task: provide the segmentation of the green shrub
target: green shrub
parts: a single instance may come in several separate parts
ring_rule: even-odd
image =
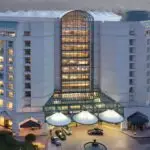
[[[35,141],[36,141],[36,136],[33,134],[29,134],[25,136],[25,141],[31,143]]]

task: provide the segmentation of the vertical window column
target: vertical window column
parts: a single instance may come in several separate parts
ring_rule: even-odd
[[[31,41],[29,40],[25,40],[24,43],[24,95],[25,99],[24,103],[24,107],[30,107],[31,105]]]
[[[14,76],[14,48],[13,50],[14,45],[13,41],[8,41],[7,48],[8,48],[7,51],[7,61],[6,65],[7,79],[7,98],[8,100],[7,105],[6,105],[9,110],[12,110],[13,109],[14,95],[15,91],[14,90],[14,79],[15,81]]]
[[[131,39],[129,39],[129,102],[134,101],[135,99],[135,92],[136,76],[136,39],[134,39],[135,31],[133,30],[131,31],[129,31],[129,35]]]

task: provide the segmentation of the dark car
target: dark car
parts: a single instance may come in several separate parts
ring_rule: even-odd
[[[56,130],[55,132],[56,136],[57,136],[62,140],[66,140],[66,136],[62,130]]]
[[[96,128],[88,130],[88,134],[91,135],[103,135],[104,134],[102,129]]]
[[[67,126],[66,126],[62,128],[62,131],[67,135],[72,135],[72,131],[71,128],[70,128]]]
[[[51,143],[56,145],[57,146],[61,146],[61,143],[58,137],[54,136],[52,136],[51,139]]]

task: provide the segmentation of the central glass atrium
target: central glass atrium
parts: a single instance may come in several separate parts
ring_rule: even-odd
[[[60,50],[61,54],[60,59],[61,64],[60,66],[61,76],[60,74],[61,82],[61,90],[56,90],[44,107],[44,111],[46,115],[50,115],[55,112],[60,111],[66,114],[70,115],[81,111],[85,109],[93,113],[97,113],[104,110],[108,108],[111,109],[117,109],[117,111],[121,111],[120,105],[103,93],[98,89],[94,89],[93,83],[94,75],[94,47],[93,42],[94,44],[94,18],[88,13],[84,11],[80,11],[76,10],[77,11],[72,11],[64,15],[61,19],[61,27],[60,38],[61,36],[60,43],[61,43]]]

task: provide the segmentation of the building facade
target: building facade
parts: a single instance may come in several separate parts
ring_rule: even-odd
[[[44,124],[46,115],[52,114],[56,111],[62,111],[68,114],[76,113],[84,109],[97,113],[109,108],[114,109],[121,112],[121,108],[124,107],[124,112],[126,118],[141,107],[148,109],[141,109],[141,111],[150,117],[148,111],[150,99],[150,23],[148,20],[144,21],[122,21],[120,16],[112,13],[101,12],[83,11],[76,10],[74,11],[65,11],[29,12],[6,13],[0,14],[0,113],[0,124],[12,127],[17,133],[20,123],[26,119],[32,117]]]

